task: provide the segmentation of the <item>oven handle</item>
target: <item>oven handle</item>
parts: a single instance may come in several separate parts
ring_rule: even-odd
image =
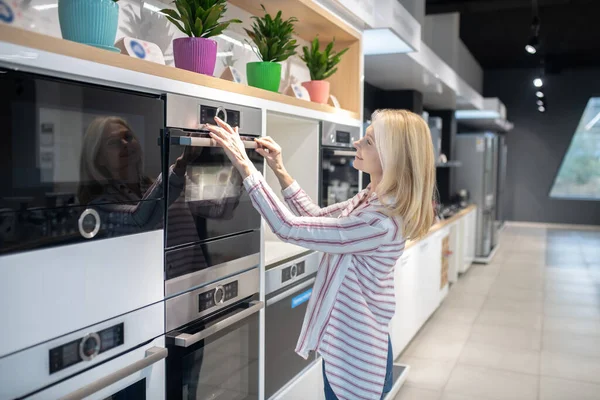
[[[187,146],[198,147],[219,147],[216,141],[209,137],[201,137],[179,136],[171,137],[170,140],[171,145]],[[245,148],[250,149],[257,149],[257,143],[253,140],[242,140]]]
[[[333,153],[334,156],[349,156],[353,157],[356,156],[356,151],[338,150],[334,150]]]
[[[267,307],[278,302],[287,297],[295,292],[299,291],[309,286],[313,285],[316,280],[316,278],[312,278],[296,286],[294,286],[288,290],[276,296],[270,299],[266,302]]]
[[[147,350],[143,359],[136,362],[100,379],[77,390],[61,398],[61,400],[72,400],[81,399],[91,395],[123,379],[164,359],[168,356],[168,349],[156,346]]]
[[[211,326],[203,330],[192,335],[184,333],[179,334],[173,338],[174,340],[175,346],[186,348],[238,322],[243,319],[261,310],[264,306],[264,302],[260,301],[253,301],[249,303],[251,306],[234,314],[230,317],[218,322]]]

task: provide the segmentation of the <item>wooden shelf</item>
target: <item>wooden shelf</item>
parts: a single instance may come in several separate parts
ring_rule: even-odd
[[[334,37],[337,42],[343,43],[347,42],[351,43],[361,39],[361,34],[344,21],[324,8],[317,4],[312,0],[229,0],[228,2],[254,15],[259,16],[265,15],[260,5],[264,5],[268,13],[274,16],[278,11],[282,11],[282,16],[285,20],[290,17],[295,17],[299,20],[296,24],[295,30],[299,37],[308,41],[312,41],[317,34],[321,40],[331,41]]]
[[[285,95],[256,88],[172,67],[162,65],[78,43],[25,30],[0,24],[0,41],[48,52],[115,67],[130,70],[155,76],[226,91],[313,110],[323,112],[341,115],[352,119],[360,119],[360,113],[358,107],[350,111],[338,109],[331,106],[310,102]]]
[[[362,52],[361,42],[362,34],[354,29],[344,21],[312,0],[228,0],[232,4],[255,16],[263,16],[262,3],[269,14],[273,15],[282,10],[282,18],[297,17],[298,21],[295,25],[295,32],[301,39],[311,42],[317,35],[321,42],[328,43],[335,38],[336,42],[335,51],[348,47],[349,51],[343,56],[336,73],[328,79],[331,87],[331,92],[339,101],[342,108],[360,115],[362,104],[361,100]]]

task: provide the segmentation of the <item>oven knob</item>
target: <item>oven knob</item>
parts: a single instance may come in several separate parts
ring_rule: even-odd
[[[227,112],[225,108],[220,106],[221,107],[218,107],[215,113],[215,116],[220,118],[221,119],[225,122],[227,122]]]
[[[80,342],[79,347],[79,354],[82,360],[89,361],[99,354],[101,342],[99,335],[96,333],[90,333],[83,338]]]
[[[296,265],[292,265],[290,269],[290,275],[292,279],[296,277],[297,275],[297,267]]]
[[[86,239],[90,239],[96,236],[100,229],[101,223],[100,216],[96,210],[90,208],[83,211],[79,218],[78,222],[78,226],[80,234]]]
[[[224,289],[222,286],[218,286],[215,290],[214,295],[214,303],[218,305],[218,304],[222,304],[224,301],[225,294]]]

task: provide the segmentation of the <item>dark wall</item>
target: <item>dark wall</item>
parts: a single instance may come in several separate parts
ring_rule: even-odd
[[[515,124],[515,129],[507,134],[508,157],[507,180],[504,203],[507,220],[556,223],[600,225],[600,202],[573,200],[550,199],[549,193],[583,111],[590,97],[600,96],[600,69],[565,70],[558,74],[546,75],[543,89],[548,102],[548,111],[543,114],[537,111],[535,92],[532,82],[538,70],[516,69],[506,70],[486,70],[484,76],[484,96],[489,97],[499,97],[507,107],[509,120]]]

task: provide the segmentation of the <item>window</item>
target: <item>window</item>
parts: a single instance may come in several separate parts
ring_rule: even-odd
[[[562,199],[600,200],[600,97],[596,97],[589,100],[577,127],[576,131],[559,170],[550,193],[550,197]]]

